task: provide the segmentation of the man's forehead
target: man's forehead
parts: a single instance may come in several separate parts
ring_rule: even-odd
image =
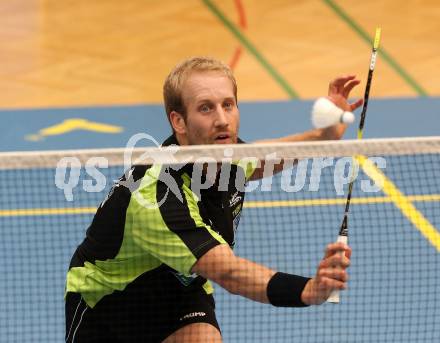
[[[188,74],[183,83],[182,96],[187,99],[200,100],[206,97],[219,97],[223,98],[234,97],[233,84],[231,80],[224,74],[218,71],[194,71]]]

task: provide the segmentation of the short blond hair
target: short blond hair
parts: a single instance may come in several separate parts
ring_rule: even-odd
[[[196,56],[187,59],[176,65],[167,77],[164,83],[163,90],[164,103],[167,116],[170,122],[170,112],[175,111],[181,114],[185,117],[186,115],[186,109],[182,97],[182,90],[184,82],[191,73],[195,71],[216,71],[221,73],[230,79],[233,85],[233,90],[235,99],[237,102],[237,86],[235,77],[233,75],[231,68],[227,65],[219,60],[210,57]]]

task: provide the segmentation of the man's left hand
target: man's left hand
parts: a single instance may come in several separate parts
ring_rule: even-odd
[[[342,76],[336,78],[330,82],[328,90],[328,97],[334,104],[340,108],[345,111],[353,112],[363,104],[363,99],[359,99],[353,103],[349,103],[348,100],[350,94],[354,87],[360,84],[360,80],[356,79],[356,75],[348,75]],[[339,139],[342,137],[347,127],[347,124],[336,124],[322,130],[322,139],[328,140]]]

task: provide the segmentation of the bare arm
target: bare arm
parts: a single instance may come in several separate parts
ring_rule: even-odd
[[[226,244],[221,244],[208,251],[205,255],[200,258],[193,268],[192,271],[218,284],[223,288],[233,294],[237,294],[258,302],[269,303],[266,292],[268,282],[276,272],[264,266],[234,255],[233,251]]]
[[[305,132],[272,139],[259,140],[253,143],[261,144],[280,143],[287,142],[285,143],[293,142],[308,141],[331,140],[341,139],[347,128],[347,124],[338,124],[326,128],[314,129]]]
[[[322,140],[333,140],[340,139],[346,131],[347,125],[345,124],[338,124],[326,128],[310,130],[303,133],[291,135],[275,139],[261,140],[254,142],[260,144],[265,144],[285,142],[315,141]],[[284,162],[282,159],[279,163],[274,163],[269,165],[269,170],[265,170],[266,165],[265,161],[261,161],[260,166],[256,168],[249,180],[258,180],[262,178],[274,175],[282,171],[284,167]],[[298,162],[296,159],[294,165]]]
[[[255,301],[265,303],[270,303],[267,294],[267,290],[269,282],[276,272],[264,266],[234,255],[233,251],[227,245],[223,244],[215,247],[202,256],[192,268],[193,272],[215,282],[228,291],[233,294],[237,294]],[[328,244],[325,255],[318,267],[316,276],[307,283],[301,295],[301,300],[306,304],[319,304],[325,301],[334,289],[346,289],[347,274],[345,270],[348,267],[351,251],[347,246],[340,243]],[[346,253],[344,257],[338,253],[342,251]]]

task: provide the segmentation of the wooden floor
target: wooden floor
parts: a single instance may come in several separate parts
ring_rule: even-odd
[[[302,0],[127,0],[1,0],[0,5],[0,74],[0,108],[27,108],[152,103],[162,102],[161,91],[163,79],[175,63],[189,55],[211,55],[230,63],[234,69],[239,85],[240,100],[275,100],[295,98],[313,98],[325,93],[328,81],[337,74],[354,73],[365,80],[370,58],[370,44],[364,35],[373,36],[376,25],[382,27],[382,54],[379,58],[372,90],[372,97],[440,96],[440,1],[436,0],[340,0],[334,1]],[[361,95],[361,88],[356,95]]]

